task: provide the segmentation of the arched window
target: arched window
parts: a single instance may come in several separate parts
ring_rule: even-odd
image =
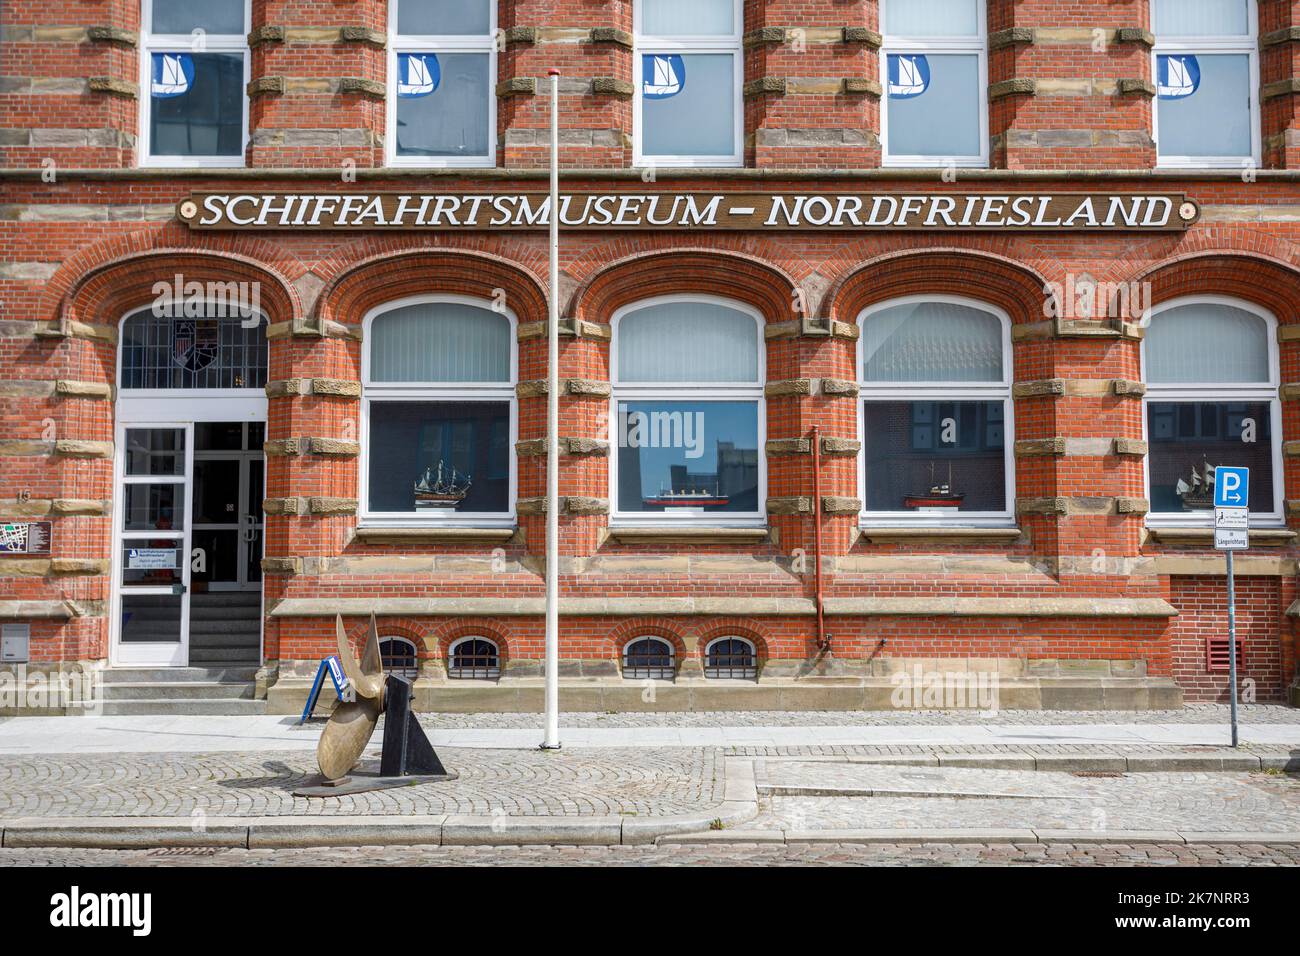
[[[763,520],[762,492],[765,464],[759,445],[763,429],[761,340],[758,315],[731,302],[704,297],[673,297],[642,302],[615,315],[613,325],[614,374],[612,416],[616,452],[611,470],[614,505],[613,520],[628,523],[756,524]]]
[[[415,680],[419,672],[417,648],[412,641],[401,637],[385,637],[380,639],[379,646],[382,664],[385,671]]]
[[[729,636],[714,639],[706,645],[704,670],[706,678],[727,679],[757,679],[757,656],[753,643],[744,638]]]
[[[674,649],[669,642],[661,638],[649,636],[635,639],[625,644],[623,658],[623,674],[624,678],[657,679],[672,680],[675,675]]]
[[[1144,374],[1148,387],[1145,399],[1148,447],[1147,466],[1151,523],[1209,524],[1213,516],[1213,487],[1206,480],[1218,465],[1250,467],[1250,519],[1281,523],[1281,465],[1276,446],[1281,429],[1273,316],[1245,302],[1215,296],[1176,300],[1153,310],[1143,345]]]
[[[463,637],[454,642],[449,649],[448,677],[458,679],[483,679],[496,680],[500,675],[499,652],[496,644],[491,640],[480,637]]]
[[[1008,320],[990,307],[974,301],[945,297],[915,297],[888,301],[865,311],[861,317],[860,362],[862,417],[864,519],[888,523],[977,524],[1008,523],[1012,518],[1010,364]]]
[[[407,300],[385,306],[366,318],[363,368],[365,440],[363,451],[363,521],[370,524],[452,523],[508,526],[513,511],[515,406],[513,317],[472,299],[444,297]]]
[[[264,390],[267,378],[266,318],[239,296],[239,283],[214,284],[235,287],[229,299],[200,302],[166,299],[128,315],[121,324],[119,385],[122,390],[235,389]]]

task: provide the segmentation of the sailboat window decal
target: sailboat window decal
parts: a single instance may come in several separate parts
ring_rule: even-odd
[[[412,54],[398,54],[398,73],[397,96],[404,98],[416,98],[429,95],[437,89],[441,79],[439,62],[435,54]]]
[[[683,58],[678,54],[644,54],[643,59],[643,97],[649,99],[664,99],[677,95],[685,88],[685,70]]]
[[[1197,58],[1193,55],[1158,55],[1157,60],[1158,95],[1161,100],[1180,99],[1192,96],[1199,89],[1201,74]]]
[[[927,57],[923,55],[912,55],[890,54],[887,61],[888,77],[888,94],[891,99],[904,99],[919,96],[927,91],[930,81],[930,69]]]
[[[170,98],[185,95],[193,84],[195,69],[192,55],[184,53],[153,53],[152,60],[151,96],[155,98]]]

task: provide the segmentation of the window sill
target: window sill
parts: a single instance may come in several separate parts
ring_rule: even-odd
[[[431,526],[378,527],[356,527],[354,534],[354,540],[370,544],[399,544],[440,541],[453,542],[504,542],[514,537],[517,529],[513,527]]]
[[[1214,529],[1209,527],[1148,527],[1147,532],[1150,538],[1157,543],[1165,545],[1200,546],[1212,547],[1214,539]],[[1285,528],[1250,528],[1248,532],[1248,540],[1251,547],[1284,547],[1292,543],[1297,537],[1297,533]]]
[[[1018,527],[960,527],[924,526],[907,527],[891,526],[864,526],[859,528],[861,537],[872,543],[931,541],[948,541],[966,543],[1008,543],[1020,538],[1024,532]]]
[[[613,526],[608,529],[609,536],[622,543],[663,542],[677,541],[695,543],[740,543],[766,541],[769,533],[767,527],[709,527],[703,526],[683,527],[649,526],[621,527]]]

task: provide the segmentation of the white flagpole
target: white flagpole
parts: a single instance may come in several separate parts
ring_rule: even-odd
[[[558,87],[559,69],[549,69],[551,107],[549,250],[549,310],[547,366],[547,422],[546,439],[547,454],[545,584],[546,590],[545,647],[545,731],[542,749],[557,749],[561,746],[558,733],[558,580],[559,546],[558,534],[559,482],[558,424],[559,385],[558,366],[560,306],[559,301],[559,258]]]

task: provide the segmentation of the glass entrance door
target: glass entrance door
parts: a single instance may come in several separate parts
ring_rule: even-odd
[[[264,470],[264,424],[259,422],[219,422],[195,424],[192,519],[193,537],[193,584],[195,591],[255,591],[260,588],[263,529],[262,509]]]
[[[188,658],[190,560],[190,505],[193,446],[193,424],[121,425],[117,441],[122,449],[120,494],[117,509],[120,550],[118,558],[118,627],[114,658],[117,664],[155,666],[184,666]]]

